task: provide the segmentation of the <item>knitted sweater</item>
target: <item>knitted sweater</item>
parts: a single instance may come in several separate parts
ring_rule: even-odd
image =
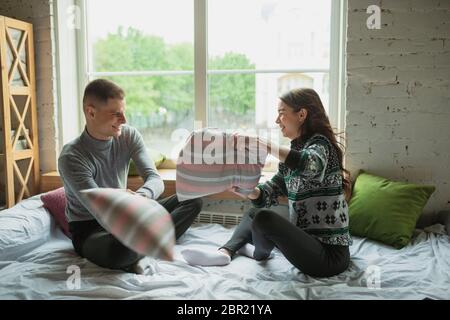
[[[278,204],[277,197],[282,196],[287,196],[289,201],[289,215],[290,221],[322,242],[327,244],[347,246],[353,244],[349,231],[349,225],[348,206],[344,196],[342,171],[335,148],[325,136],[317,134],[303,142],[298,139],[291,141],[291,149],[284,163],[279,162],[279,169],[276,175],[268,182],[257,185],[261,192],[259,198],[252,201],[255,207],[263,208]]]
[[[98,188],[112,188],[125,189],[127,185],[127,178],[130,159],[133,159],[144,182],[143,186],[136,192],[152,199],[157,199],[164,190],[163,182],[146,150],[141,134],[134,128],[127,125],[122,125],[122,135],[106,140],[98,140],[94,138],[85,130],[79,137],[65,145],[59,157],[58,164],[59,170],[64,186],[67,199],[66,214],[68,222],[77,221],[93,220],[94,216],[86,205],[86,201],[81,197],[80,190]]]

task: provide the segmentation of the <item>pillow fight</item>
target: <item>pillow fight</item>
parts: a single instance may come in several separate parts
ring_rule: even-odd
[[[244,216],[228,241],[218,248],[209,250],[193,248],[184,249],[181,253],[188,264],[204,266],[220,266],[229,264],[237,253],[259,261],[272,258],[275,246],[300,272],[317,277],[329,277],[345,271],[349,267],[351,238],[349,231],[348,204],[351,190],[348,172],[343,166],[343,153],[318,94],[311,88],[293,89],[279,97],[277,104],[278,115],[275,121],[284,137],[290,139],[290,146],[281,146],[262,137],[239,134],[208,128],[191,132],[179,154],[176,169],[176,193],[162,199],[164,184],[138,130],[127,124],[125,92],[117,84],[105,79],[98,79],[89,83],[84,90],[83,107],[86,125],[81,135],[65,145],[58,159],[58,166],[67,202],[65,212],[76,253],[101,267],[142,274],[144,260],[150,257],[172,260],[175,243],[190,227],[202,209],[202,197],[226,191],[230,191],[251,202],[254,206]],[[271,180],[260,184],[261,173],[269,154],[279,159],[278,171]],[[143,182],[142,186],[134,192],[126,188],[130,159],[134,162]],[[278,214],[270,208],[278,203],[278,197],[288,197],[289,219]]]

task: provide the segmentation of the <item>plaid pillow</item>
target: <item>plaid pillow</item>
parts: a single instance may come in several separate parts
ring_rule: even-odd
[[[95,188],[81,191],[80,192],[87,202],[89,207],[97,220],[106,230],[112,234],[127,247],[142,255],[158,257],[168,260],[173,260],[173,247],[175,243],[175,233],[170,214],[159,203],[154,200],[146,198],[140,195],[133,195],[121,189],[103,188]]]
[[[177,196],[180,201],[201,197],[225,191],[235,187],[239,193],[245,196],[252,192],[258,183],[261,176],[261,171],[264,166],[268,152],[259,145],[256,138],[248,136],[238,142],[235,135],[212,129],[203,129],[194,132],[190,135],[181,151],[177,161],[176,176],[176,190]]]

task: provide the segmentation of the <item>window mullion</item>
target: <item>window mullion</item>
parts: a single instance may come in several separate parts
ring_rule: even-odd
[[[336,0],[331,2],[330,44],[330,78],[329,116],[332,126],[337,128],[341,132],[344,128],[344,109],[345,105],[343,99],[344,99],[343,90],[345,76],[344,65],[344,49],[345,25],[344,23],[345,15],[343,14],[345,5],[345,0]]]
[[[195,129],[202,127],[206,127],[208,122],[208,115],[207,110],[208,102],[207,69],[208,65],[207,62],[208,58],[207,47],[207,0],[194,0],[194,44],[195,48],[194,69],[195,91]]]
[[[86,3],[86,0],[75,0],[75,4],[80,10],[81,15],[80,18],[80,24],[79,29],[77,33],[77,52],[78,70],[77,74],[78,80],[78,87],[79,97],[83,97],[85,87],[89,81],[88,76],[88,58],[87,51],[88,31]],[[82,131],[85,124],[85,120],[82,108],[80,108],[79,124],[78,122],[80,131]]]

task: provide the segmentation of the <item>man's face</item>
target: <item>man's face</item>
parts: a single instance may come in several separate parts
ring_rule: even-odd
[[[93,107],[88,105],[86,117],[87,117],[88,131],[95,138],[101,140],[107,140],[113,137],[119,137],[121,133],[121,126],[126,123],[125,110],[125,99],[113,99],[109,98],[106,104],[96,105]]]

